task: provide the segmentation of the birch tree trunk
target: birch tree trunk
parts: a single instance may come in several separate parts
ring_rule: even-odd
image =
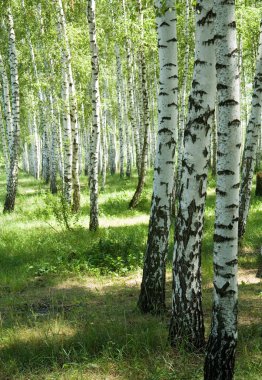
[[[158,46],[160,66],[160,91],[158,97],[158,131],[157,152],[154,171],[153,191],[147,245],[144,261],[143,275],[138,305],[142,312],[147,312],[160,313],[165,307],[165,265],[168,248],[169,233],[171,221],[172,192],[173,186],[174,158],[177,138],[177,119],[178,107],[177,103],[178,91],[177,41],[176,28],[176,12],[173,0],[165,2],[163,1],[155,1],[157,16]]]
[[[120,155],[119,153],[120,167],[120,177],[123,178],[124,176],[124,141],[123,120],[123,95],[121,86],[122,76],[122,72],[120,54],[119,47],[116,43],[115,48],[116,59],[117,75],[117,91],[118,113],[118,119],[119,141],[119,149]]]
[[[9,170],[9,156],[8,145],[6,136],[6,132],[4,122],[2,116],[2,110],[0,106],[0,133],[2,137],[2,141],[3,153],[5,164],[6,175],[8,178]]]
[[[215,14],[213,8],[213,0],[198,0],[196,4],[196,37],[195,60],[192,86],[189,98],[189,105],[188,116],[184,138],[184,150],[182,162],[181,187],[178,211],[175,230],[175,242],[173,264],[173,278],[172,311],[169,333],[170,343],[174,346],[183,340],[188,347],[201,348],[204,344],[204,329],[202,305],[201,264],[201,245],[203,230],[203,223],[210,153],[212,120],[215,104],[215,83],[214,36],[214,22]]]
[[[98,51],[96,35],[95,6],[95,0],[87,0],[88,5],[87,10],[89,29],[90,44],[91,56],[92,78],[92,126],[90,150],[90,172],[89,176],[90,180],[90,216],[89,229],[92,231],[96,231],[99,225],[98,214],[98,156],[99,152],[100,130],[100,122],[99,118],[100,110],[99,79],[99,72]]]
[[[180,193],[180,184],[182,172],[182,161],[184,146],[184,133],[185,129],[186,109],[186,103],[187,87],[188,79],[189,57],[189,15],[190,5],[189,0],[186,0],[185,25],[185,40],[186,44],[184,62],[184,68],[182,85],[181,92],[181,108],[179,118],[178,146],[177,165],[175,184],[174,183],[175,188],[174,195],[175,193],[178,197]]]
[[[79,131],[78,122],[77,105],[75,85],[73,75],[71,63],[71,53],[67,33],[67,29],[65,16],[63,8],[62,0],[55,0],[58,1],[59,17],[59,28],[63,46],[63,59],[67,76],[69,92],[69,108],[70,120],[71,132],[72,154],[72,177],[73,197],[73,201],[72,208],[74,212],[78,211],[80,207],[80,193],[79,170]]]
[[[261,20],[259,46],[256,70],[254,81],[252,101],[250,118],[247,126],[245,147],[244,152],[242,166],[242,176],[240,190],[240,198],[239,219],[238,234],[239,238],[243,237],[245,230],[249,210],[252,184],[256,159],[256,153],[258,145],[261,126],[262,91],[262,22]]]
[[[50,189],[52,194],[56,194],[57,192],[56,178],[57,168],[57,145],[58,147],[57,140],[57,120],[54,113],[54,105],[53,98],[52,94],[50,94],[50,98],[51,128],[51,144],[50,165]]]
[[[237,304],[238,300],[237,277],[238,225],[239,203],[239,176],[241,139],[240,120],[240,87],[238,67],[238,54],[236,34],[235,7],[235,1],[215,0],[216,26],[215,30],[216,40],[216,57],[218,104],[218,141],[216,203],[214,244],[214,283],[212,325],[207,347],[204,372],[204,380],[233,380],[236,343],[237,339]]]
[[[141,31],[142,35],[141,36],[142,45],[139,52],[139,56],[141,72],[141,83],[143,106],[143,145],[141,155],[141,166],[140,166],[138,182],[136,190],[129,204],[129,208],[131,209],[136,207],[138,203],[143,190],[145,181],[147,165],[148,146],[149,126],[149,115],[148,94],[146,72],[146,64],[144,51],[143,32],[143,20],[142,7],[141,0],[138,0],[139,12]]]
[[[7,180],[7,192],[4,205],[4,212],[10,212],[14,210],[17,189],[18,177],[18,166],[19,152],[20,130],[20,105],[19,90],[18,69],[18,65],[15,41],[15,37],[14,26],[13,18],[10,5],[7,10],[8,18],[9,46],[9,61],[11,77],[12,116],[12,141],[11,146],[10,157],[9,174]]]
[[[9,155],[11,154],[12,138],[13,125],[12,116],[11,106],[10,102],[10,98],[9,81],[6,72],[1,54],[0,55],[0,71],[2,87],[3,101],[3,106],[4,118],[6,126],[7,134],[8,147]]]

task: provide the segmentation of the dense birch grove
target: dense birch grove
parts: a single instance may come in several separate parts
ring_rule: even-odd
[[[258,1],[186,0],[127,0],[55,0],[49,1],[11,0],[0,4],[1,25],[0,44],[0,168],[6,177],[6,195],[3,207],[4,214],[15,212],[16,195],[19,188],[19,173],[25,172],[32,176],[41,184],[48,184],[51,194],[62,202],[65,216],[83,214],[82,195],[89,193],[90,214],[86,213],[90,232],[99,233],[99,196],[105,189],[110,175],[125,185],[132,177],[137,179],[132,198],[127,199],[130,212],[139,206],[149,173],[153,172],[152,197],[140,292],[137,304],[140,313],[162,314],[171,309],[168,340],[173,349],[183,344],[186,350],[206,350],[204,369],[204,380],[233,380],[237,334],[237,307],[238,299],[237,276],[238,250],[246,230],[255,175],[262,170],[262,144],[261,121],[262,96],[262,6]],[[210,178],[216,180],[215,221],[213,233],[213,305],[211,330],[208,342],[204,326],[201,261],[208,182]],[[172,251],[172,301],[166,300],[166,270],[168,253]]]

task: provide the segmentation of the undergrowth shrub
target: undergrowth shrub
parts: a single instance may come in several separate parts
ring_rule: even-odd
[[[145,248],[146,230],[145,226],[133,226],[120,228],[113,230],[106,229],[102,230],[96,235],[91,234],[87,231],[82,229],[67,232],[67,237],[69,233],[74,241],[70,241],[65,238],[65,242],[53,242],[59,246],[59,250],[54,246],[54,250],[60,253],[53,256],[51,255],[43,261],[28,266],[28,270],[35,275],[40,276],[55,273],[69,272],[76,273],[88,272],[94,274],[103,274],[101,275],[112,274],[123,275],[137,268],[142,266]]]

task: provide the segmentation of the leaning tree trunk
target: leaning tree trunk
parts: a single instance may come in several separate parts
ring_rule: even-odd
[[[144,51],[143,30],[143,22],[142,7],[141,0],[138,0],[139,10],[140,23],[142,31],[141,40],[142,44],[141,48],[139,52],[139,56],[141,72],[141,86],[142,90],[143,110],[143,116],[142,120],[143,130],[143,145],[141,155],[141,165],[139,171],[139,175],[137,187],[132,199],[129,204],[129,208],[131,209],[136,207],[138,203],[144,187],[146,174],[147,165],[148,147],[149,123],[149,113],[148,94],[146,72],[146,64]]]
[[[246,224],[249,210],[251,194],[252,182],[256,160],[256,154],[261,126],[262,91],[262,22],[261,20],[260,34],[259,49],[257,59],[257,63],[252,100],[251,113],[246,132],[246,140],[242,165],[242,176],[240,190],[240,199],[239,218],[238,235],[240,239],[245,233]]]
[[[170,324],[169,335],[171,345],[175,345],[183,340],[189,348],[199,348],[204,346],[204,328],[202,302],[201,255],[201,246],[203,231],[204,212],[207,187],[207,179],[210,154],[211,130],[215,104],[215,83],[214,36],[214,22],[215,14],[213,8],[213,0],[198,0],[196,6],[196,38],[195,61],[192,86],[189,98],[189,106],[187,124],[185,129],[184,150],[182,162],[182,169],[181,188],[177,218],[176,219],[173,271],[172,315]]]
[[[95,0],[88,0],[88,7],[87,11],[88,15],[89,32],[90,40],[91,60],[92,74],[92,119],[93,117],[92,126],[91,138],[90,153],[90,172],[89,176],[90,180],[90,218],[89,229],[92,231],[96,231],[99,225],[98,214],[98,158],[99,152],[100,130],[100,121],[99,117],[100,113],[99,79],[99,73],[98,50],[96,36],[95,6]]]
[[[15,40],[14,24],[10,5],[7,10],[8,14],[9,45],[9,60],[11,77],[12,119],[13,126],[12,127],[12,139],[10,155],[10,159],[9,172],[7,180],[7,192],[5,200],[4,208],[4,212],[10,212],[14,210],[17,189],[18,177],[18,167],[19,151],[20,129],[20,107],[19,92],[18,69],[18,65]]]
[[[216,206],[214,244],[214,284],[212,325],[207,347],[204,374],[205,380],[233,380],[234,371],[235,353],[237,338],[237,304],[238,300],[237,277],[238,225],[239,197],[241,132],[240,123],[240,88],[238,66],[238,55],[236,34],[235,7],[234,1],[215,0],[216,26],[215,35],[220,37],[216,39],[216,58],[218,101],[218,136]]]
[[[178,108],[177,102],[178,92],[177,40],[176,27],[176,12],[173,0],[166,1],[168,2],[158,1],[155,2],[157,13],[158,47],[160,66],[160,89],[158,97],[158,131],[157,152],[154,171],[153,191],[147,245],[144,261],[143,275],[138,305],[142,312],[147,312],[160,313],[165,307],[165,266],[168,247],[169,234],[171,222],[171,213],[172,197],[174,165],[174,157],[176,144]]]

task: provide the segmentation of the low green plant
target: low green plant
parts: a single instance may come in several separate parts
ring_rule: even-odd
[[[55,218],[59,226],[64,230],[72,230],[77,224],[79,220],[79,213],[72,212],[72,207],[67,201],[62,191],[58,191],[57,197],[48,193],[45,198],[46,210],[46,216],[54,215]]]

